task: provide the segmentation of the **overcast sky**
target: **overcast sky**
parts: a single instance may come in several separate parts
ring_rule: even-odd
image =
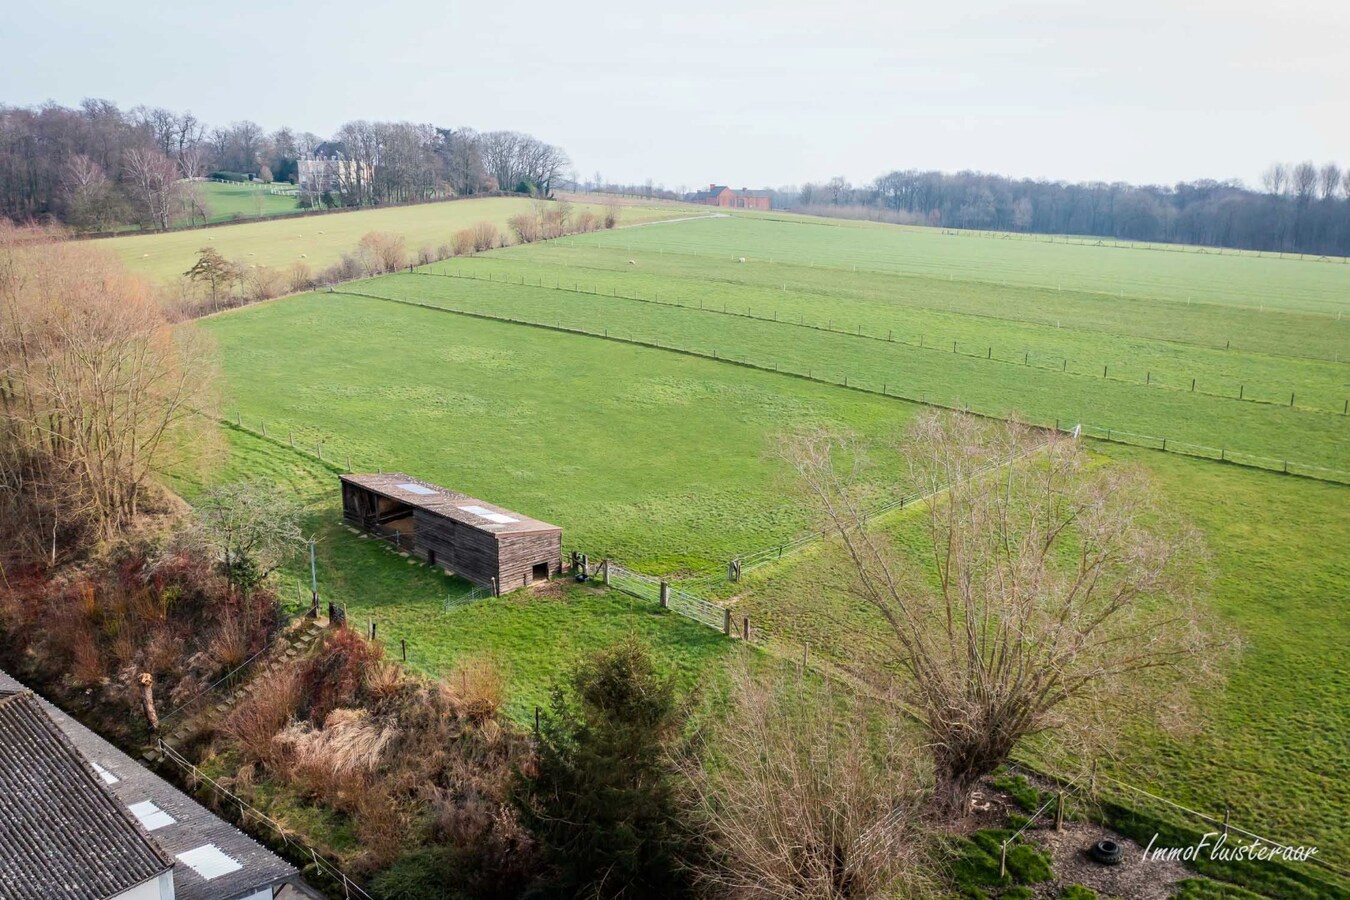
[[[1271,160],[1350,161],[1350,3],[1345,0],[1061,2],[831,2],[712,0],[541,3],[516,0],[285,0],[85,2],[4,0],[0,42],[0,103],[76,103],[85,96],[189,110],[214,125],[249,117],[271,130],[283,124],[327,136],[345,119],[368,118],[527,131],[566,149],[582,177],[694,187],[711,181],[756,187],[844,176],[859,183],[894,168],[975,169],[1017,176],[1160,183],[1204,177],[1239,178],[1253,184]]]

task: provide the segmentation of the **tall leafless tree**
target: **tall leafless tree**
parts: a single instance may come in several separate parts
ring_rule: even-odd
[[[123,175],[146,222],[152,226],[165,231],[169,228],[182,205],[183,188],[178,167],[167,157],[154,148],[134,148],[126,152],[123,165]]]
[[[881,530],[869,528],[856,470],[866,448],[824,432],[810,432],[792,441],[786,454],[806,494],[844,550],[856,596],[881,614],[900,676],[895,688],[926,732],[935,759],[935,807],[948,815],[962,815],[974,786],[1034,735],[1074,748],[1082,759],[1129,713],[1158,712],[1182,701],[1217,644],[1203,625],[1195,599],[1204,581],[1204,557],[1197,532],[1171,514],[1141,469],[1125,465],[1094,465],[1081,445],[1071,438],[955,414],[932,414],[916,420],[898,450],[913,487],[924,496],[926,535],[922,552],[898,550]]]
[[[196,439],[206,431],[197,410],[206,405],[211,381],[211,353],[193,328],[170,330],[160,307],[141,282],[126,274],[112,256],[93,246],[59,240],[60,234],[12,227],[0,219],[0,549],[42,555],[54,564],[79,538],[110,538],[135,522],[143,498],[154,490],[152,479],[201,454]]]

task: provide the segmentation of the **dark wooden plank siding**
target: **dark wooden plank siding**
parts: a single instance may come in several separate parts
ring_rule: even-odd
[[[503,591],[511,590],[531,583],[533,579],[533,567],[540,563],[547,563],[549,576],[560,575],[562,567],[562,538],[561,531],[510,534],[498,536],[500,549],[498,566],[500,583]]]
[[[422,556],[426,556],[427,551],[434,551],[436,563],[475,583],[490,586],[494,577],[498,577],[498,546],[495,536],[424,510],[416,510],[414,515],[415,531],[415,543]]]

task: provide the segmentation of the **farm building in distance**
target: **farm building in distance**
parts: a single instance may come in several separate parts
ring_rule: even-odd
[[[562,572],[562,529],[401,473],[341,475],[344,519],[365,531],[395,538],[401,547],[465,579],[501,592],[547,579]]]
[[[745,188],[735,190],[723,185],[710,184],[709,189],[686,195],[685,200],[692,203],[728,208],[737,208],[767,210],[771,209],[771,192],[766,190],[749,190]]]

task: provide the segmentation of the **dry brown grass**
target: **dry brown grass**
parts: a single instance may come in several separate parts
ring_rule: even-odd
[[[231,614],[226,616],[216,627],[211,634],[207,647],[207,651],[214,663],[222,669],[231,670],[243,663],[249,655],[250,631],[239,616]]]
[[[453,696],[457,713],[472,721],[482,722],[495,716],[502,706],[505,692],[505,679],[498,664],[491,657],[473,657],[461,661],[445,682]]]
[[[232,740],[247,759],[275,768],[282,759],[282,749],[275,740],[295,715],[301,700],[301,685],[296,673],[291,668],[284,668],[271,675],[264,675],[254,680],[255,692],[234,708],[221,727],[222,733]]]

